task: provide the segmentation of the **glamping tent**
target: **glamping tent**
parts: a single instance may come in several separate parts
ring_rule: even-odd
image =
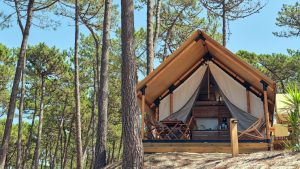
[[[207,142],[230,140],[229,135],[229,118],[235,118],[238,122],[239,140],[249,141],[270,142],[270,128],[273,121],[273,115],[275,103],[276,89],[276,83],[243,61],[217,42],[203,32],[199,30],[191,35],[186,41],[156,69],[152,72],[144,79],[138,83],[137,90],[138,102],[141,108],[142,114],[142,136],[145,143],[150,141],[157,140],[165,142],[170,142],[177,140]]]

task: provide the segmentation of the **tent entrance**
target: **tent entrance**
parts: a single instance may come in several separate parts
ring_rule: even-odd
[[[207,69],[203,79],[200,86],[197,97],[191,111],[192,115],[194,118],[195,124],[192,130],[191,137],[192,140],[230,140],[229,131],[229,120],[232,116],[223,99],[218,89],[217,83],[215,81],[209,69]]]
[[[264,139],[264,121],[263,104],[260,98],[259,98],[252,93],[250,93],[248,99],[246,95],[246,88],[239,83],[220,68],[214,62],[208,62],[201,66],[183,83],[172,92],[172,98],[170,94],[163,98],[159,106],[159,121],[166,121],[169,123],[173,121],[180,121],[186,124],[191,124],[191,120],[194,125],[190,126],[190,139],[197,140],[229,140],[229,118],[236,118],[238,121],[238,130],[243,136],[238,139]],[[250,99],[252,112],[247,112],[248,105],[246,101]]]

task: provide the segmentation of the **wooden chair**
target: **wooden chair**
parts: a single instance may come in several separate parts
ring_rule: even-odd
[[[245,137],[257,139],[264,139],[264,136],[262,135],[260,131],[262,130],[265,125],[265,124],[261,118],[260,118],[247,129],[243,131],[239,131],[238,134],[239,132],[238,138]]]
[[[182,134],[180,138],[181,139],[187,140],[191,139],[191,130],[194,123],[194,118],[192,115],[188,123],[186,124],[179,124],[179,128],[180,128]]]
[[[161,123],[162,122],[157,122],[157,121],[153,123],[150,118],[146,118],[145,121],[147,129],[146,135],[145,135],[147,139],[152,139],[167,140],[171,140],[177,137],[174,135],[173,131],[167,126]]]

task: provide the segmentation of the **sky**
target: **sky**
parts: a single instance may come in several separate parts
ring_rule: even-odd
[[[287,53],[287,49],[299,50],[300,38],[280,38],[273,35],[272,32],[282,30],[282,28],[277,27],[275,24],[278,11],[280,11],[283,3],[288,4],[293,4],[298,0],[269,0],[268,5],[262,9],[260,13],[235,21],[229,23],[231,35],[227,44],[227,48],[233,52],[237,52],[239,50],[245,50],[257,53]],[[58,26],[57,30],[47,29],[43,30],[33,26],[30,32],[29,44],[33,45],[43,41],[50,46],[55,46],[62,49],[68,49],[73,47],[74,43],[74,29],[71,20],[61,17],[62,26]],[[16,20],[12,21],[14,26],[8,29],[0,30],[0,43],[2,43],[9,47],[19,47],[21,40],[21,34],[18,26]],[[135,11],[135,28],[146,27],[146,10],[143,9],[139,11]],[[0,11],[7,13],[11,11],[8,7],[4,7],[4,3],[0,2]],[[81,26],[81,33],[86,35],[89,34],[88,30]],[[120,5],[119,1],[114,0],[114,4]]]

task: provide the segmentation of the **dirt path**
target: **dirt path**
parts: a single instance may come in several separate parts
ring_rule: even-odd
[[[149,154],[145,155],[145,168],[152,169],[169,169],[173,168],[188,169],[247,169],[300,169],[300,153],[269,152],[258,152],[260,153],[247,154],[243,154],[235,158],[231,158],[231,154],[219,153],[200,153],[202,154],[194,153],[165,153]]]

